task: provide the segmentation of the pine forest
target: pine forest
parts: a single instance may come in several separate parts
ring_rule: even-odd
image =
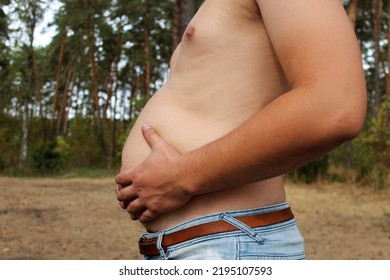
[[[147,0],[0,0],[0,175],[37,176],[62,174],[65,170],[83,169],[117,170],[120,166],[121,150],[132,125],[146,103],[157,89],[163,84],[169,73],[169,62],[172,52],[180,41],[184,29],[202,2],[198,0],[169,0],[163,1]],[[390,0],[344,0],[343,4],[357,35],[362,52],[362,59],[366,75],[368,98],[368,111],[365,127],[358,137],[342,146],[330,154],[290,173],[292,179],[310,183],[318,179],[352,181],[371,185],[376,188],[384,188],[388,185],[390,160]]]

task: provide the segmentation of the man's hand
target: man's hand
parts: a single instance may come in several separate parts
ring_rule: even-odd
[[[145,123],[142,128],[143,135],[152,150],[150,155],[146,158],[144,162],[134,169],[129,170],[125,170],[116,176],[115,179],[118,186],[116,190],[117,198],[120,202],[122,208],[127,210],[133,220],[138,220],[144,223],[149,222],[161,214],[169,212],[181,207],[191,198],[191,194],[186,190],[184,184],[180,184],[183,180],[184,176],[179,171],[181,155],[178,151],[163,140],[153,127]]]

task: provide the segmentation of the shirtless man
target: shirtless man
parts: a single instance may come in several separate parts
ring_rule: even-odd
[[[304,258],[303,241],[287,203],[282,179],[282,175],[325,154],[358,134],[363,124],[366,110],[366,88],[357,41],[340,0],[206,0],[192,20],[172,57],[169,79],[147,104],[129,135],[123,151],[122,172],[115,177],[118,185],[116,192],[121,207],[127,210],[133,220],[139,220],[147,230],[140,240],[140,250],[146,259],[241,259],[268,258],[297,259]]]

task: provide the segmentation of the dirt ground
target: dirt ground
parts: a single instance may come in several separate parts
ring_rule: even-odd
[[[130,221],[126,213],[118,207],[114,193],[114,183],[112,178],[82,179],[28,179],[0,178],[0,259],[75,260],[90,259],[94,260],[137,259],[141,258],[137,251],[137,241],[142,229],[138,223]],[[390,259],[390,190],[379,192],[367,187],[358,187],[353,185],[333,184],[301,185],[287,184],[288,199],[293,209],[306,242],[307,259],[329,259],[333,260],[344,259]]]

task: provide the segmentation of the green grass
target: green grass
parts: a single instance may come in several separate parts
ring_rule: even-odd
[[[62,171],[55,175],[52,176],[54,177],[67,178],[77,178],[81,177],[90,178],[99,178],[114,177],[119,171],[115,169],[110,170],[108,169],[88,168],[72,168],[74,169],[70,169]]]
[[[63,179],[72,178],[102,178],[113,177],[119,172],[119,168],[115,169],[95,168],[73,168],[65,169],[49,173],[43,173],[34,171],[30,169],[26,169],[26,170],[22,172],[15,168],[13,169],[9,169],[5,172],[0,172],[0,176],[19,177],[21,178],[26,177],[36,177],[59,178],[65,178]]]

